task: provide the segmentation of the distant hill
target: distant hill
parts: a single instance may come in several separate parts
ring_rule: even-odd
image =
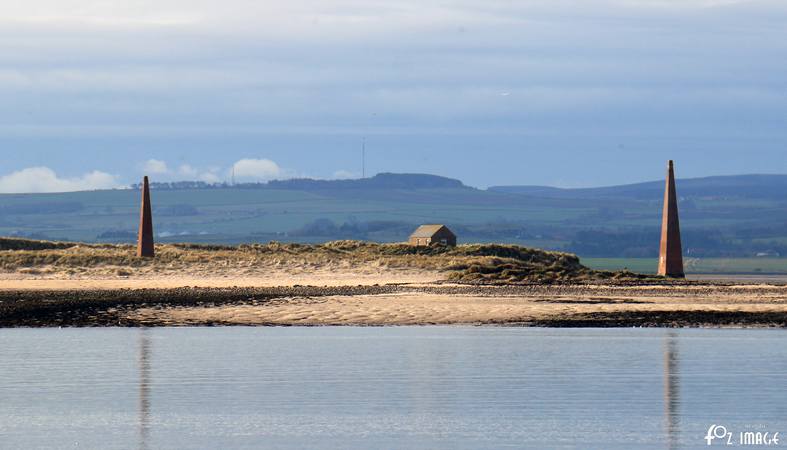
[[[737,176],[721,176],[678,180],[679,195],[683,197],[722,198],[742,198],[755,199],[759,198],[776,199],[787,199],[787,175],[741,175]],[[549,198],[599,199],[609,198],[638,200],[657,199],[662,197],[664,192],[664,181],[654,181],[642,183],[609,187],[564,189],[551,187],[535,186],[498,186],[488,188],[493,192],[506,193]]]
[[[461,181],[439,176],[424,174],[406,174],[380,173],[371,178],[340,180],[322,180],[303,178],[299,179],[275,180],[266,183],[212,184],[195,181],[186,181],[166,183],[151,183],[152,189],[167,190],[200,189],[267,189],[308,191],[331,190],[363,190],[372,189],[376,190],[391,189],[474,189],[464,185]],[[141,186],[137,184],[131,187],[136,190]]]
[[[423,174],[404,174],[382,173],[370,178],[346,180],[328,180],[296,179],[267,182],[267,188],[295,190],[331,190],[338,189],[342,190],[365,189],[408,189],[412,190],[425,189],[473,189],[464,185],[461,181],[439,176]]]
[[[461,242],[501,242],[570,252],[585,256],[610,257],[652,257],[657,255],[663,186],[663,181],[590,189],[565,189],[531,186],[494,187],[486,191],[469,187],[458,180],[426,174],[381,174],[372,178],[357,180],[288,180],[257,184],[213,185],[197,182],[153,183],[154,227],[159,242],[193,242],[226,244],[275,240],[291,242],[318,242],[341,239],[355,239],[387,242],[404,241],[417,226],[424,223],[446,223],[458,234]],[[787,255],[787,175],[746,175],[678,180],[685,249],[689,257],[775,255]],[[0,235],[41,239],[95,242],[133,242],[138,224],[139,192],[135,189],[49,194],[0,194]]]

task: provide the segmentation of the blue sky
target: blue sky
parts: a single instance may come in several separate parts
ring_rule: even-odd
[[[369,171],[426,172],[456,177],[478,187],[500,184],[539,184],[570,187],[618,184],[660,178],[667,158],[677,159],[679,177],[748,173],[787,173],[787,3],[780,0],[569,0],[471,1],[294,0],[286,2],[239,0],[212,1],[198,0],[32,0],[0,4],[0,192],[54,191],[119,186],[136,181],[144,172],[162,180],[191,179],[226,180],[233,166],[248,181],[301,176],[328,178],[360,176],[360,141],[367,139]]]

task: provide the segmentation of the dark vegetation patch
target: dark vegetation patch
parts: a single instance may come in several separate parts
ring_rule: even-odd
[[[30,250],[34,251],[45,250],[64,249],[73,247],[79,244],[64,242],[60,242],[40,240],[35,240],[19,238],[0,237],[0,251],[11,250]]]
[[[787,327],[787,313],[781,312],[706,311],[624,311],[620,312],[603,312],[583,313],[536,320],[526,324],[530,326],[578,328],[647,327],[670,328],[699,327],[776,327],[783,328]]]
[[[651,304],[654,302],[629,299],[596,298],[592,298],[590,299],[542,299],[534,300],[535,303],[562,304],[588,305],[607,304]]]

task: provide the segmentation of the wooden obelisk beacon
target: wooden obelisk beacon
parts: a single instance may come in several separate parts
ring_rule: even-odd
[[[659,267],[658,274],[661,276],[675,278],[685,278],[682,254],[682,246],[679,220],[678,203],[673,161],[670,159],[669,163],[665,194],[660,251]]]
[[[138,246],[137,255],[140,257],[153,258],[155,255],[153,231],[152,211],[150,194],[149,179],[145,175],[142,188],[142,198],[140,218],[140,224],[138,238]]]

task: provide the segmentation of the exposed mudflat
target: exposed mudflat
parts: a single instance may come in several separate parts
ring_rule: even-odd
[[[580,327],[787,327],[787,286],[782,285],[705,282],[680,284],[469,286],[446,284],[335,286],[237,287],[176,287],[153,289],[114,289],[110,286],[73,289],[0,289],[0,327],[173,326],[386,326],[409,325],[474,325]]]

